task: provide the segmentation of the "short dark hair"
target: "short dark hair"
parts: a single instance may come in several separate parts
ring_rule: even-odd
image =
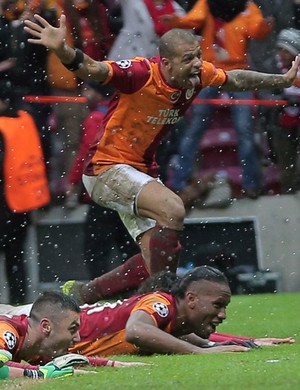
[[[176,55],[178,44],[179,42],[190,43],[190,44],[194,43],[198,40],[193,33],[187,30],[182,29],[178,28],[174,28],[165,33],[160,39],[159,46],[159,51],[160,57],[165,58],[171,58]]]
[[[50,317],[55,317],[60,313],[68,311],[72,311],[80,314],[81,310],[77,302],[74,298],[63,293],[59,291],[44,291],[34,302],[31,309],[29,316],[31,318],[35,321],[39,321],[41,317],[45,316]]]

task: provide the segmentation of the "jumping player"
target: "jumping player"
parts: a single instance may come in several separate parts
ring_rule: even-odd
[[[66,42],[66,18],[62,14],[58,27],[53,27],[39,15],[34,15],[35,21],[25,20],[25,29],[32,37],[28,42],[44,46],[55,53],[65,66],[83,80],[92,79],[104,84],[110,83],[116,90],[102,124],[105,133],[90,149],[87,157],[83,180],[88,193],[95,202],[105,207],[117,210],[129,232],[139,245],[141,252],[127,260],[124,264],[109,273],[86,284],[73,282],[69,290],[82,302],[92,303],[121,291],[134,288],[150,275],[165,269],[175,271],[177,267],[181,248],[179,240],[183,226],[185,214],[184,204],[179,196],[163,185],[157,177],[157,167],[155,163],[155,153],[161,139],[180,119],[198,94],[200,90],[208,86],[221,86],[227,90],[243,91],[264,88],[289,87],[295,79],[300,63],[300,55],[296,56],[292,66],[285,74],[267,74],[245,70],[235,70],[225,71],[217,68],[211,63],[203,61],[197,37],[188,31],[180,29],[172,29],[162,36],[159,45],[159,57],[148,59],[138,57],[130,60],[114,61],[95,61],[81,51],[70,47]]]

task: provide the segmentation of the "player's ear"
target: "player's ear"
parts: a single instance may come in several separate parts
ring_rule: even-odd
[[[48,335],[50,334],[51,330],[51,324],[49,319],[45,318],[43,318],[42,320],[41,318],[40,325],[41,329],[43,333],[43,334]]]
[[[196,304],[197,298],[197,294],[195,292],[191,291],[187,291],[185,295],[188,306],[192,309],[194,309]]]
[[[164,57],[162,57],[161,60],[162,65],[166,68],[169,68],[170,64],[170,60]]]

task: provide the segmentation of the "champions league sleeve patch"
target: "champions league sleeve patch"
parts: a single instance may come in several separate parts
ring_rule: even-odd
[[[161,302],[157,302],[153,304],[153,308],[157,314],[161,317],[165,318],[169,314],[169,310],[166,304],[165,304]]]
[[[121,61],[116,61],[116,63],[119,67],[121,69],[126,69],[130,67],[131,65],[131,61],[129,60],[119,60]]]
[[[17,340],[16,336],[13,332],[9,331],[5,331],[3,334],[3,339],[5,340],[7,347],[11,350],[16,346]]]

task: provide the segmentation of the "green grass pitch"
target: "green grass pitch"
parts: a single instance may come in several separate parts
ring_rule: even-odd
[[[147,357],[131,356],[117,356],[117,360],[132,361],[142,361],[153,364],[151,366],[113,369],[115,368],[97,368],[97,374],[83,375],[67,378],[50,380],[38,383],[27,380],[2,381],[0,388],[6,390],[17,389],[62,390],[137,390],[174,390],[178,389],[187,390],[246,390],[251,389],[255,390],[300,389],[300,293],[279,293],[281,294],[240,295],[233,296],[232,301],[227,310],[227,320],[217,329],[222,332],[261,337],[284,337],[293,336],[297,340],[294,345],[268,347],[244,353],[234,353],[203,355],[178,355],[166,356],[156,355]]]

